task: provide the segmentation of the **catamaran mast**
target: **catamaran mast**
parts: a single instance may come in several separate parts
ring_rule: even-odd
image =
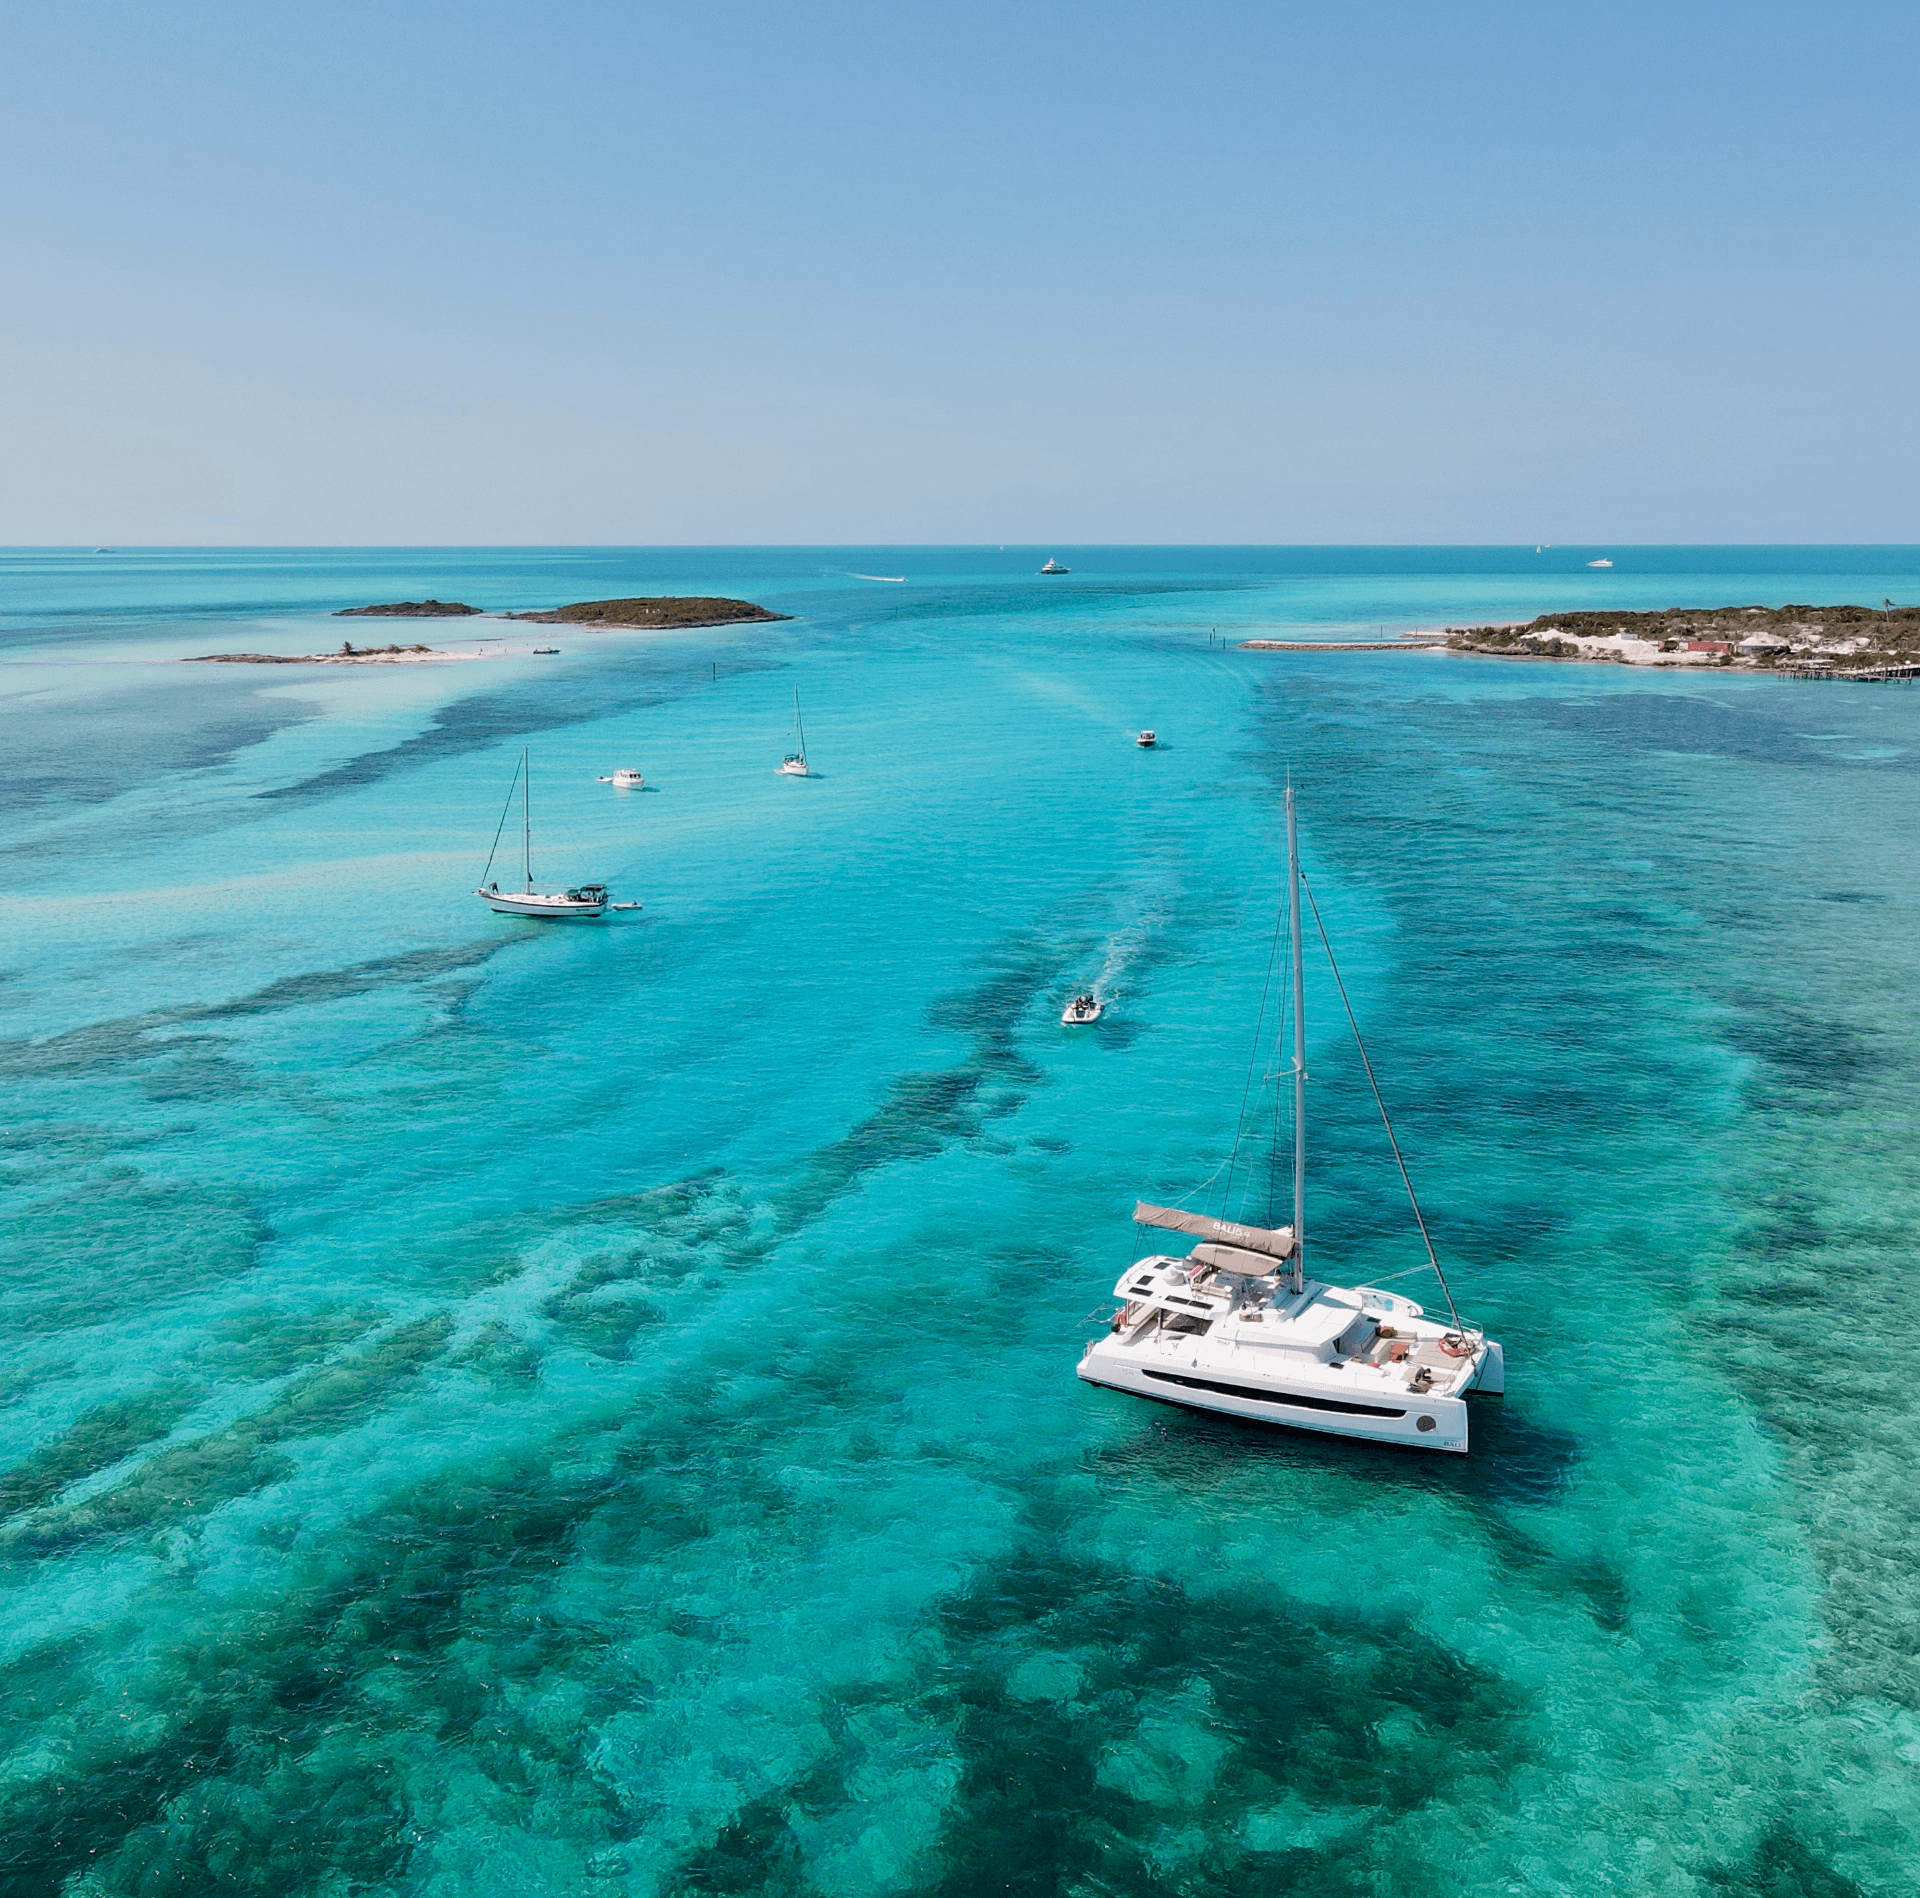
[[[1294,791],[1290,781],[1286,789],[1287,843],[1290,931],[1292,940],[1294,1127],[1295,1134],[1292,1290],[1297,1294],[1304,1289],[1304,1198],[1306,1157],[1303,945],[1300,903],[1300,885]]]
[[[523,866],[526,892],[532,892],[530,861],[530,779],[527,748],[523,748],[522,777],[523,801]]]

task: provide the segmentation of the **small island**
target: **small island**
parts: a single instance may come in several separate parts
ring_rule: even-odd
[[[746,601],[717,597],[655,596],[576,603],[546,611],[500,614],[498,618],[544,625],[564,625],[601,630],[688,628],[750,622],[772,622],[792,618]],[[271,664],[276,665],[427,663],[481,658],[481,652],[448,652],[417,644],[359,648],[345,641],[338,652],[290,655],[243,652],[193,656],[187,663]],[[427,600],[338,610],[334,616],[429,617],[479,617],[480,610],[462,603]],[[496,643],[492,658],[504,651]]]
[[[1795,676],[1867,679],[1920,675],[1920,608],[1792,605],[1780,607],[1677,608],[1654,612],[1585,611],[1545,615],[1527,623],[1446,629],[1450,650],[1507,657],[1663,666],[1718,666],[1784,672]]]
[[[189,656],[186,663],[216,663],[290,665],[329,664],[414,663],[463,658],[469,655],[440,652],[421,643],[409,646],[393,645],[382,648],[356,648],[349,642],[344,642],[339,652],[307,655],[275,655],[247,652]]]
[[[661,596],[629,598],[577,603],[545,611],[504,614],[503,618],[540,624],[557,624],[614,629],[692,628],[734,623],[779,621],[792,618],[745,601],[730,598]]]
[[[482,610],[466,604],[429,599],[424,601],[377,604],[335,611],[335,617],[373,616],[421,618],[444,618],[478,616]]]

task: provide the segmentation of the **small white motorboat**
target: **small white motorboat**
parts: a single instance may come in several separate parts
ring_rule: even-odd
[[[1039,572],[1046,576],[1063,576],[1068,574],[1071,570],[1058,562],[1055,558],[1050,557],[1048,561]]]
[[[1099,1020],[1103,1012],[1103,1002],[1090,991],[1075,996],[1067,1005],[1061,1016],[1062,1025],[1069,1026],[1089,1025]]]
[[[1139,748],[1155,748],[1157,744],[1157,735],[1153,729],[1147,728],[1140,731],[1137,736],[1136,743]]]
[[[796,735],[796,749],[784,757],[779,769],[782,774],[804,778],[810,776],[806,753],[804,730],[796,685],[794,696]]]
[[[536,890],[532,884],[530,858],[530,802],[528,752],[524,747],[514,783],[522,790],[523,820],[523,889],[502,891],[497,881],[489,881],[491,866],[511,805],[512,785],[477,894],[495,913],[551,920],[596,920],[610,909],[640,909],[639,902],[612,903],[606,885],[594,882],[559,890]]]
[[[1611,569],[1614,564],[1611,559],[1603,558],[1586,563],[1590,569]]]
[[[598,777],[598,782],[611,784],[618,788],[641,789],[644,785],[643,775],[639,770],[631,768],[620,768],[610,775]]]

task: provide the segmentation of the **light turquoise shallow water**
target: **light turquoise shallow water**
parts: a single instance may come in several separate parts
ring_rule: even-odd
[[[4,1288],[0,1309],[0,1864],[9,1893],[1423,1893],[1920,1891],[1920,1450],[1915,892],[1920,695],[1415,654],[1243,655],[1209,639],[1523,617],[1554,605],[1911,598],[1920,552],[1796,550],[1571,550],[861,550],[0,556]],[[1077,1383],[1072,1363],[1131,1245],[1130,1199],[1187,1191],[1232,1138],[1272,928],[1279,784],[1301,784],[1306,855],[1462,1303],[1507,1341],[1511,1395],[1476,1412],[1472,1458],[1425,1461],[1153,1409]],[[797,618],[689,635],[553,635],[561,656],[405,669],[186,669],[182,653],[334,644],[333,606],[430,592],[498,608],[649,590],[745,593]],[[1363,1085],[1315,971],[1314,1213],[1324,1268],[1353,1279],[1409,1268],[1419,1255]],[[535,758],[536,872],[643,898],[642,914],[569,931],[493,918],[470,895],[522,743]],[[797,682],[819,778],[777,777]],[[1095,979],[1113,999],[1098,1031],[1063,1035],[1060,1000]],[[593,782],[626,762],[648,775],[639,795]]]

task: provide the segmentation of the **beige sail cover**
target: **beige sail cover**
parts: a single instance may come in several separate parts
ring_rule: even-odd
[[[1293,1228],[1267,1229],[1214,1219],[1201,1214],[1137,1202],[1133,1217],[1136,1223],[1175,1230],[1207,1240],[1281,1259],[1288,1257],[1294,1249]]]

